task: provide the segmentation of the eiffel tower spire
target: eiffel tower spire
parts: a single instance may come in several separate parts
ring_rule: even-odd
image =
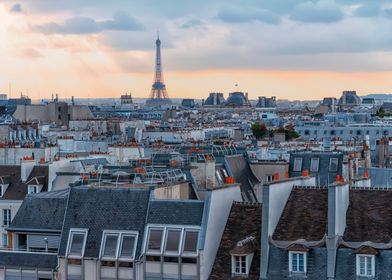
[[[158,31],[156,42],[156,53],[155,68],[155,72],[154,83],[152,84],[152,88],[149,96],[149,100],[147,100],[147,103],[151,105],[153,103],[158,104],[171,104],[171,100],[169,98],[164,82],[162,70],[161,55],[161,41],[159,37],[159,33]]]

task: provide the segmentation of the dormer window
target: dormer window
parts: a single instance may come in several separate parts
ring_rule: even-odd
[[[302,169],[302,158],[294,158],[294,162],[293,171],[296,172],[300,172]]]
[[[28,194],[35,194],[39,192],[39,187],[36,185],[29,185],[28,188]]]
[[[319,158],[313,158],[311,159],[310,172],[318,172],[319,170]]]
[[[307,254],[306,252],[298,251],[290,251],[289,254],[289,269],[290,273],[306,273],[307,269]]]
[[[241,276],[248,275],[252,261],[255,250],[257,246],[254,236],[249,236],[244,239],[237,242],[235,247],[230,252],[231,256],[232,268],[232,276]]]
[[[87,229],[70,229],[67,248],[67,256],[70,258],[81,258],[84,256],[84,252],[86,243],[87,235]]]
[[[249,274],[249,256],[244,255],[242,256],[236,255],[232,255],[232,274],[235,275],[245,275]]]
[[[375,256],[373,255],[357,254],[356,257],[356,272],[357,276],[366,277],[374,277],[375,275]]]
[[[118,231],[104,231],[102,239],[100,256],[102,260],[106,260],[113,261],[117,260],[126,261],[133,261],[135,256],[135,251],[137,242],[138,232]]]
[[[164,227],[160,228],[155,226],[148,229],[147,241],[145,250],[147,255],[148,259],[156,261],[160,260],[160,256],[166,257],[164,259],[174,259],[178,260],[178,257],[183,257],[193,259],[197,258],[198,250],[198,246],[199,229],[195,228],[169,227]]]

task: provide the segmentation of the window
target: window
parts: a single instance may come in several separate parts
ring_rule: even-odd
[[[11,209],[3,209],[3,225],[5,226],[9,226],[11,222]]]
[[[34,185],[29,185],[28,188],[28,194],[34,194],[38,193],[38,186]]]
[[[360,276],[374,277],[374,256],[372,255],[357,255],[357,275]]]
[[[274,175],[267,175],[266,178],[267,183],[268,182],[272,182],[274,178]]]
[[[372,277],[376,276],[375,275],[375,256],[373,255],[364,255],[358,254],[356,257],[357,262],[356,266],[357,276]]]
[[[167,232],[166,236],[165,249],[165,253],[170,252],[177,254],[179,253],[180,246],[180,242],[182,231],[181,229],[168,229]]]
[[[119,234],[104,234],[103,244],[103,248],[102,257],[105,258],[113,258],[115,259],[117,255],[117,251],[119,236]]]
[[[2,247],[8,247],[8,237],[7,233],[3,233],[2,236]]]
[[[126,234],[122,234],[121,237],[121,241],[119,257],[121,259],[131,259],[133,260],[134,258],[136,246],[137,235]]]
[[[318,172],[319,170],[319,158],[313,158],[311,159],[310,172]]]
[[[248,274],[247,257],[248,256],[232,256],[232,274]]]
[[[4,195],[3,190],[4,189],[2,184],[1,186],[0,184],[0,197],[2,197]]]
[[[293,171],[296,172],[300,172],[302,169],[302,158],[295,158],[294,161]]]
[[[70,229],[70,230],[67,249],[67,256],[75,257],[79,258],[83,257],[87,236],[87,230],[85,229]]]
[[[146,244],[146,257],[149,259],[153,259],[152,257],[160,256],[162,255],[170,257],[176,257],[178,261],[178,256],[193,257],[197,256],[198,248],[198,244],[199,230],[195,228],[171,227],[164,227],[160,228],[154,227],[149,229],[148,236]]]
[[[185,233],[183,251],[185,253],[192,253],[196,254],[197,252],[198,235],[198,231],[195,231],[185,230]]]
[[[163,235],[163,229],[150,229],[149,233],[148,244],[148,251],[150,251],[161,252]]]
[[[329,170],[331,172],[337,172],[338,170],[338,165],[339,159],[337,158],[332,158],[330,159]]]
[[[100,257],[104,260],[115,260],[119,259],[122,261],[132,261],[134,258],[136,241],[138,236],[137,232],[104,231],[102,239]]]
[[[295,273],[306,273],[306,253],[304,252],[289,252],[289,271]]]

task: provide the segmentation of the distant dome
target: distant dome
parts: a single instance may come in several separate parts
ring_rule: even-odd
[[[203,105],[212,106],[223,105],[225,102],[225,100],[222,93],[212,92],[214,93],[210,93],[208,98],[207,98],[203,104]]]
[[[344,91],[340,99],[339,100],[339,105],[359,105],[361,104],[361,100],[360,97],[358,97],[355,91]]]
[[[230,95],[226,103],[227,106],[250,106],[250,104],[248,100],[246,95],[242,92],[232,92],[234,93],[230,93]]]

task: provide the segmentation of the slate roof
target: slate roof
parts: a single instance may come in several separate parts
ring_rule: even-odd
[[[252,202],[256,202],[257,200],[256,196],[252,187],[260,182],[254,174],[244,156],[242,155],[231,155],[225,157],[228,166],[236,182],[241,184],[240,188],[243,196],[244,200]]]
[[[239,278],[232,278],[231,257],[230,252],[238,251],[238,242],[243,241],[250,237],[255,237],[252,241],[254,250],[254,254],[251,265],[249,276],[245,279],[259,279],[260,259],[261,218],[262,216],[262,205],[258,203],[244,203],[234,202],[231,209],[219,247],[212,270],[211,274],[209,279],[241,279]]]
[[[73,187],[70,191],[60,244],[59,252],[59,256],[65,256],[69,232],[70,228],[79,228],[88,229],[87,241],[85,251],[85,257],[90,257],[95,258],[99,257],[99,252],[101,244],[103,230],[130,230],[139,232],[138,243],[136,253],[136,258],[139,258],[140,253],[150,195],[150,191],[142,189],[112,188],[101,188],[97,189],[93,188]]]
[[[24,253],[20,252],[16,253],[3,251],[0,251],[0,267],[16,267],[15,264],[17,264],[17,267],[30,268],[39,268],[40,270],[45,269],[51,270],[56,268],[58,263],[57,260],[57,255],[55,254]]]
[[[32,180],[32,184],[37,184],[31,179],[38,178],[39,184],[43,185],[41,192],[46,192],[48,189],[48,182],[49,166],[34,166],[27,179],[25,184],[21,180],[21,169],[20,165],[15,165],[11,166],[7,165],[0,165],[0,174],[3,178],[4,182],[9,184],[8,188],[1,199],[8,200],[23,200],[28,192],[28,182]]]
[[[327,232],[328,202],[328,188],[308,188],[294,187],[290,195],[279,221],[272,238],[273,240],[286,241],[294,241],[300,239],[304,239],[308,241],[318,241],[322,239]]]
[[[61,232],[65,211],[68,194],[69,190],[62,190],[56,191],[35,194],[31,194],[27,195],[20,208],[16,214],[8,230],[13,231],[29,230],[34,231],[56,231]]]
[[[344,241],[357,242],[363,242],[368,241],[380,243],[387,243],[391,241],[392,237],[392,207],[391,203],[392,199],[392,190],[362,189],[350,189],[350,194],[349,198],[350,202],[347,212],[346,221],[347,225],[343,237]]]
[[[204,202],[200,201],[193,200],[185,201],[178,201],[172,200],[168,201],[164,200],[154,200],[156,201],[151,201],[148,214],[148,224],[160,224],[193,225],[201,225],[202,221]]]

